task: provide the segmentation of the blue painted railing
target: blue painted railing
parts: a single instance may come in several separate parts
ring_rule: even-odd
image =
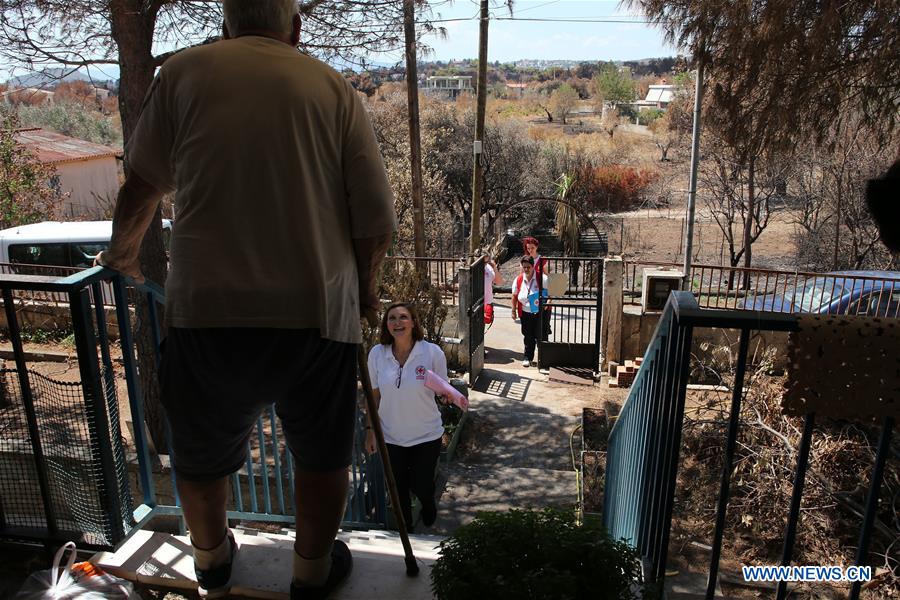
[[[702,309],[691,292],[673,292],[669,298],[626,401],[610,433],[608,442],[603,515],[604,523],[614,537],[627,540],[638,549],[644,561],[646,578],[661,584],[665,574],[673,509],[693,333],[698,328],[736,329],[740,331],[739,346],[722,470],[706,597],[712,600],[716,589],[744,387],[750,337],[752,331],[795,331],[798,322],[794,315],[742,310],[722,310]],[[782,552],[782,566],[791,564],[810,449],[815,415],[809,412],[805,417],[799,446]],[[870,537],[894,423],[888,416],[883,422],[857,545],[856,565],[864,565],[867,558]],[[780,600],[786,597],[786,584],[781,582],[775,595]],[[858,599],[860,583],[851,586],[850,600]]]
[[[70,525],[62,527],[58,522],[60,491],[55,490],[42,443],[42,429],[36,411],[15,308],[14,292],[26,290],[52,292],[68,297],[79,363],[88,428],[92,433],[90,477],[96,477],[97,514],[104,515],[88,545],[115,546],[133,532],[161,515],[181,516],[174,472],[171,468],[173,504],[161,504],[153,475],[154,465],[144,424],[144,407],[139,383],[130,303],[141,294],[147,300],[150,329],[154,337],[157,365],[159,360],[160,326],[157,307],[164,304],[164,290],[151,282],[137,284],[108,269],[96,267],[65,277],[0,274],[0,282],[14,354],[22,404],[27,418],[28,437],[42,504],[42,517],[25,529],[8,519],[0,493],[0,537],[13,536],[24,539],[51,540],[79,539],[84,543],[84,532]],[[257,460],[253,456],[248,440],[248,462],[232,479],[234,503],[227,516],[231,519],[292,523],[294,503],[294,465],[275,417],[274,407],[268,408],[258,419],[255,430]],[[365,425],[363,416],[358,413],[344,527],[379,528],[386,522],[385,493],[380,458],[367,456],[364,449]],[[103,297],[111,284],[133,428],[133,441],[138,464],[139,505],[133,508],[116,398],[114,374]]]

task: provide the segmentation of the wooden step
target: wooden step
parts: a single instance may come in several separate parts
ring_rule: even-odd
[[[340,532],[337,537],[347,543],[353,555],[353,570],[349,579],[329,597],[335,599],[431,599],[430,570],[438,555],[438,546],[443,537],[427,535],[413,535],[409,538],[421,570],[417,577],[407,577],[402,547],[398,533],[383,530]],[[196,592],[197,588],[189,539],[185,536],[139,530],[115,552],[98,553],[90,560],[110,574],[154,588]],[[232,595],[249,598],[288,600],[293,559],[293,535],[234,530],[239,548],[232,576]]]

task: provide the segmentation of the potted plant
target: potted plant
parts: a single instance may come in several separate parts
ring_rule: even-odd
[[[642,590],[640,582],[640,562],[636,551],[625,542],[612,539],[597,519],[590,519],[579,525],[573,513],[548,508],[543,510],[511,510],[507,512],[482,513],[471,523],[460,528],[450,537],[441,543],[440,555],[431,572],[433,592],[438,600],[467,600],[471,598],[554,600],[589,598],[593,600],[624,600],[638,597]]]

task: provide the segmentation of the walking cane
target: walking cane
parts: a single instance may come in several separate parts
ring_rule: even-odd
[[[419,569],[416,559],[413,553],[401,508],[395,479],[388,455],[382,429],[367,367],[366,355],[363,344],[359,344],[357,354],[358,365],[369,417],[376,439],[378,451],[380,455],[389,492],[393,511],[398,528],[405,556],[406,574],[411,577],[418,575]]]

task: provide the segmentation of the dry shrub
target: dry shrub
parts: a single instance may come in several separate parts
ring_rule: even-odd
[[[803,420],[782,415],[780,403],[783,387],[782,378],[767,376],[766,360],[753,372],[748,371],[732,478],[722,558],[746,565],[779,564]],[[815,428],[794,551],[794,565],[850,565],[854,562],[858,533],[881,426],[855,424],[818,417]],[[682,462],[674,527],[705,543],[712,539],[726,433],[730,392],[708,398],[707,404],[689,412],[684,421]],[[862,593],[866,598],[896,598],[900,583],[900,464],[888,458],[870,550],[874,581]],[[733,364],[730,350],[712,354],[720,365]],[[821,595],[823,584],[798,589],[800,596]],[[733,374],[722,378],[723,383],[733,382]],[[896,441],[892,456],[897,457]]]
[[[640,206],[657,176],[655,172],[645,169],[619,165],[606,165],[595,167],[584,164],[576,175],[577,185],[582,188],[582,193],[591,204],[597,209],[609,212],[619,212],[632,209]]]
[[[417,271],[411,260],[386,260],[381,271],[378,293],[385,307],[394,302],[408,302],[414,304],[425,333],[425,339],[437,344],[442,334],[443,325],[448,313],[448,307],[443,302],[442,291],[432,283],[427,274]],[[379,342],[379,327],[367,327],[363,334],[367,348]]]

